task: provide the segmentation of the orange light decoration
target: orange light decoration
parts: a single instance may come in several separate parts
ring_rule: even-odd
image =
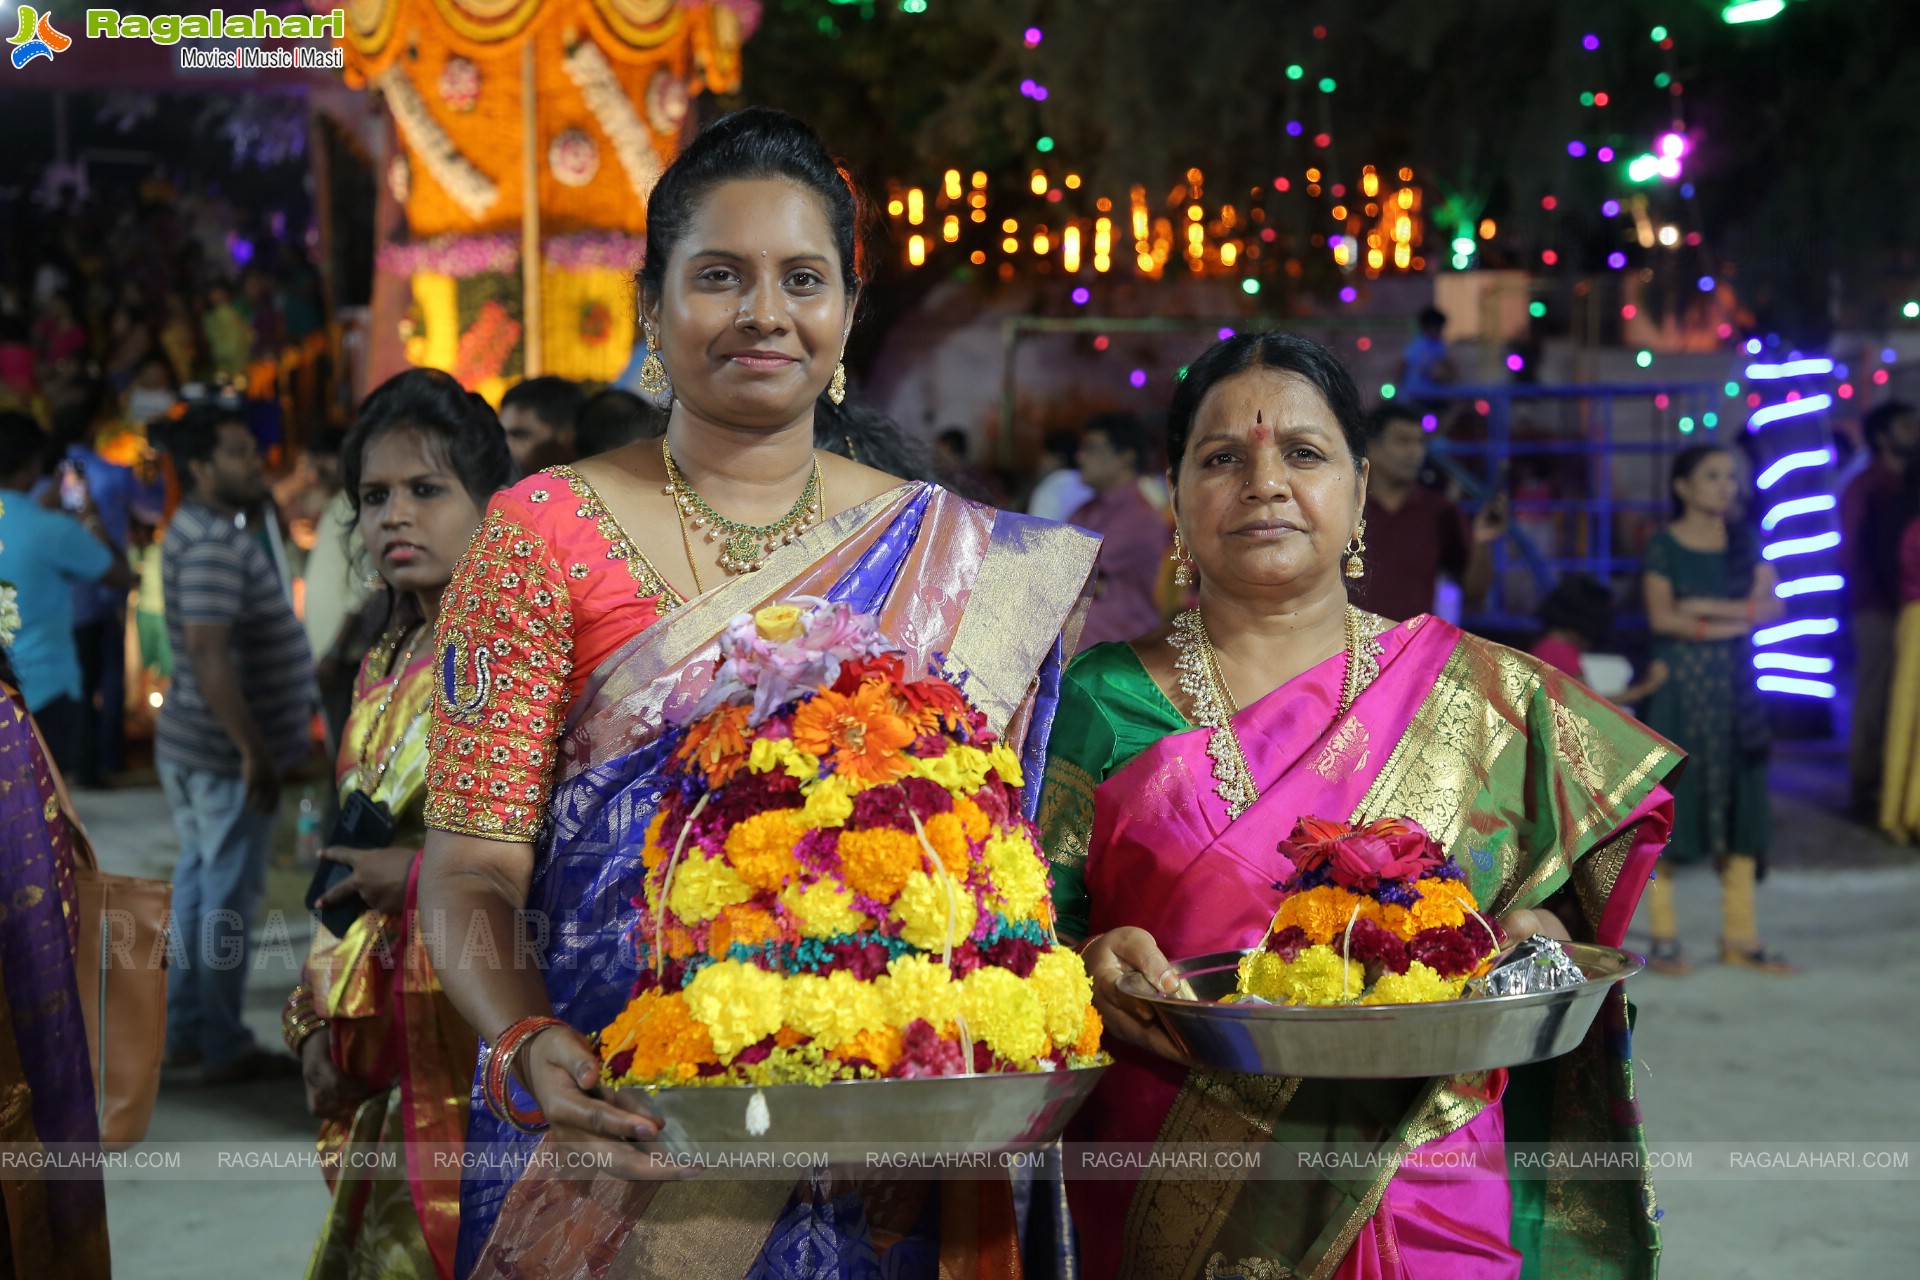
[[[1236,244],[1232,242],[1226,242],[1219,247],[1219,260],[1223,268],[1230,268],[1234,266],[1238,258],[1238,249]]]
[[[1346,206],[1342,205],[1335,205],[1331,210],[1331,216],[1337,221],[1345,221],[1348,215],[1348,210]]]
[[[1069,173],[1063,180],[1064,187],[1069,190],[1076,190],[1080,188],[1082,181],[1081,177],[1076,173]]]
[[[908,243],[908,259],[910,264],[916,267],[923,265],[926,258],[926,238],[917,234],[910,237]]]
[[[1042,196],[1046,194],[1049,184],[1046,174],[1043,170],[1036,169],[1032,173],[1030,180],[1030,190],[1032,194]]]
[[[944,176],[943,192],[946,199],[951,200],[959,200],[962,194],[961,175],[957,169],[949,169]]]
[[[1049,229],[1043,225],[1036,227],[1032,242],[1033,252],[1039,256],[1046,256],[1051,250],[1051,240]]]
[[[987,185],[988,179],[987,174],[983,171],[976,171],[971,175],[970,184],[975,191],[984,191]]]
[[[1478,230],[1480,240],[1490,240],[1496,237],[1497,231],[1497,226],[1494,220],[1490,218],[1485,218],[1480,222]]]
[[[976,266],[985,264],[987,255],[984,250],[974,250],[970,255],[969,261]]]
[[[975,223],[984,223],[987,219],[987,215],[985,209],[977,208],[970,213],[970,220]]]
[[[1019,225],[1017,219],[1009,217],[1002,222],[1002,230],[1010,235],[1016,233]]]
[[[888,205],[888,211],[890,216],[897,217],[903,216],[905,209],[905,202],[901,199],[896,197],[889,200]]]
[[[1002,240],[1002,248],[1004,252],[1011,255],[1019,252],[1020,244],[1016,237],[1009,235]]]
[[[1070,273],[1076,273],[1081,269],[1082,246],[1082,234],[1078,224],[1069,224],[1063,231],[1061,240],[1063,269]]]
[[[942,237],[945,242],[952,243],[957,241],[960,234],[960,223],[957,215],[949,214],[944,219],[942,229]]]
[[[924,216],[924,194],[921,188],[915,187],[908,191],[906,201],[906,215],[910,225],[918,226],[922,223]]]
[[[1362,177],[1362,189],[1365,196],[1371,199],[1379,195],[1380,185],[1378,174],[1373,166],[1369,165],[1364,167]]]

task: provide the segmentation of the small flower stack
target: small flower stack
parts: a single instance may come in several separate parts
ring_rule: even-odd
[[[1278,886],[1285,895],[1261,947],[1242,958],[1237,996],[1293,1005],[1428,1003],[1456,999],[1469,979],[1487,972],[1502,942],[1497,929],[1484,919],[1459,867],[1416,821],[1392,817],[1359,826],[1307,817],[1278,848],[1294,862],[1295,874]]]
[[[1017,754],[993,736],[955,682],[937,670],[912,676],[869,618],[818,600],[737,617],[723,637],[714,684],[672,732],[666,789],[643,846],[646,876],[629,942],[640,973],[629,1005],[598,1037],[605,1078],[613,1086],[768,1084],[1059,1069],[1098,1061],[1101,1027],[1084,967],[1054,936],[1047,870],[1021,803],[1022,772]]]

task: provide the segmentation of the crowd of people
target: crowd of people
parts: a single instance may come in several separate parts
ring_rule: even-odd
[[[760,596],[831,596],[915,625],[914,646],[934,652],[978,614],[1000,635],[1016,732],[1052,731],[1030,744],[1059,932],[1080,947],[1117,1062],[1078,1121],[1077,1135],[1105,1140],[1271,1135],[1279,1109],[1315,1132],[1359,1141],[1380,1124],[1470,1153],[1506,1139],[1639,1141],[1623,1012],[1595,1030],[1591,1098],[1555,1095],[1551,1074],[1518,1072],[1441,1101],[1427,1082],[1318,1081],[1285,1098],[1254,1078],[1177,1108],[1189,1071],[1117,985],[1130,972],[1160,984],[1173,957],[1257,940],[1271,916],[1273,836],[1303,814],[1357,812],[1404,741],[1454,764],[1390,786],[1393,810],[1499,852],[1471,873],[1508,932],[1620,943],[1645,890],[1657,968],[1686,971],[1661,859],[1715,861],[1723,889],[1722,961],[1786,973],[1758,930],[1753,896],[1769,844],[1766,713],[1752,679],[1751,635],[1780,616],[1773,578],[1743,520],[1736,456],[1710,445],[1674,459],[1672,521],[1648,544],[1641,588],[1654,647],[1636,679],[1607,665],[1618,601],[1607,584],[1570,576],[1547,599],[1531,656],[1503,648],[1432,615],[1443,579],[1471,603],[1486,592],[1507,512],[1492,500],[1471,516],[1422,477],[1428,434],[1400,403],[1367,412],[1339,359],[1302,337],[1240,334],[1196,356],[1161,424],[1110,412],[1048,439],[1019,516],[980,507],[965,433],[945,433],[928,452],[846,397],[838,369],[857,294],[854,199],[820,140],[790,116],[750,110],[710,125],[659,179],[640,284],[653,398],[541,376],[514,385],[496,410],[443,373],[412,369],[368,394],[345,433],[318,431],[270,483],[274,437],[243,396],[218,392],[252,355],[321,324],[302,291],[193,276],[179,296],[132,280],[109,297],[98,342],[75,314],[101,315],[81,244],[34,287],[28,356],[5,365],[18,405],[0,415],[0,577],[18,593],[8,724],[30,713],[58,770],[97,784],[119,768],[128,590],[161,617],[169,672],[153,753],[179,840],[165,1058],[213,1084],[298,1075],[330,1151],[437,1141],[522,1150],[538,1131],[634,1172],[661,1124],[595,1095],[601,1065],[589,1042],[632,985],[615,960],[639,880],[641,824],[658,796],[657,721],[631,716],[632,683],[701,688],[710,644],[748,597],[716,588],[766,566]],[[1414,1269],[1469,1253],[1509,1277],[1579,1214],[1610,1222],[1622,1277],[1657,1252],[1658,1229],[1633,1184],[1581,1181],[1552,1212],[1498,1166],[1416,1184],[1273,1181],[1209,1205],[1225,1254],[1294,1267],[1339,1243],[1344,1277],[1397,1254]],[[653,1210],[646,1190],[587,1199],[579,1184],[509,1174],[505,1160],[488,1173],[407,1164],[406,1189],[339,1171],[311,1276],[541,1275],[567,1244],[541,1227],[559,1213],[597,1222],[596,1277]],[[850,1275],[821,1257],[980,1258],[1021,1220],[1034,1275],[1076,1250],[1089,1275],[1110,1276],[1174,1247],[1167,1183],[1074,1184],[1079,1236],[1046,1233],[1047,1213],[944,1219],[927,1192],[813,1183],[726,1226],[759,1242],[755,1274]],[[1920,546],[1920,416],[1883,404],[1865,424],[1873,456],[1845,497],[1864,709],[1856,721],[1856,784],[1893,831],[1920,827]],[[317,711],[331,780],[311,955],[282,1012],[285,1053],[256,1044],[242,1017],[247,949],[283,788],[315,773]],[[459,938],[420,930],[420,911],[486,921],[501,939],[541,912],[540,965],[466,965]],[[1088,601],[1083,625],[993,615],[994,593],[973,593],[991,556],[1006,557],[1033,598]],[[1022,558],[1021,539],[1061,521],[1100,538],[1097,560]],[[130,418],[166,466],[108,456]],[[1422,317],[1421,377],[1448,377],[1438,325]],[[517,1067],[473,1083],[476,1054],[510,1041]],[[919,1195],[895,1232],[870,1227],[882,1196]],[[141,580],[128,556],[157,532],[157,572]],[[54,1051],[18,1034],[19,1008],[1,1030],[29,1060]],[[82,1199],[60,1227],[84,1230],[105,1205]],[[46,1091],[91,1087],[29,1071]],[[56,884],[57,842],[35,853]],[[16,1250],[41,1224],[11,1219]],[[1593,749],[1568,755],[1566,723]]]

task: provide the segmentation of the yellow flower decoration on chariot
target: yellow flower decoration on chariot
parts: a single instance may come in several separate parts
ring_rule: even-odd
[[[721,858],[709,858],[697,850],[685,854],[674,868],[667,904],[672,913],[686,921],[705,921],[714,919],[724,907],[749,901],[755,891]]]
[[[790,884],[780,895],[779,901],[798,923],[803,936],[817,938],[859,932],[872,926],[872,919],[852,907],[852,892],[824,878],[802,888],[799,884]]]
[[[948,945],[959,946],[971,934],[977,915],[974,897],[964,884],[950,881],[943,883],[917,869],[910,874],[893,905],[892,914],[901,924],[901,939],[925,951],[939,951]]]
[[[988,897],[989,905],[1011,918],[1026,918],[1032,913],[1036,904],[1048,894],[1047,874],[1031,841],[1024,832],[996,832],[983,850],[994,891]]]
[[[725,960],[703,967],[683,991],[688,1010],[707,1028],[720,1061],[729,1061],[736,1053],[777,1032],[782,1024],[784,1006],[782,977],[741,961]]]
[[[1034,989],[1010,970],[984,965],[959,982],[959,1012],[965,1017],[969,1033],[1002,1058],[1025,1064],[1046,1051],[1048,1039],[1044,1009]]]

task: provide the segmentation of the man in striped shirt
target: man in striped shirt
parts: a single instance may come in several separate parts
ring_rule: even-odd
[[[200,1065],[209,1084],[299,1073],[296,1061],[258,1048],[241,1018],[248,959],[248,932],[264,891],[266,861],[284,774],[307,758],[315,689],[310,649],[276,565],[254,526],[268,493],[254,436],[234,410],[210,404],[196,409],[167,430],[167,447],[186,496],[166,531],[162,565],[166,624],[176,671],[156,729],[156,761],[181,843],[172,899],[179,962],[169,971],[167,1057],[174,1066]]]

